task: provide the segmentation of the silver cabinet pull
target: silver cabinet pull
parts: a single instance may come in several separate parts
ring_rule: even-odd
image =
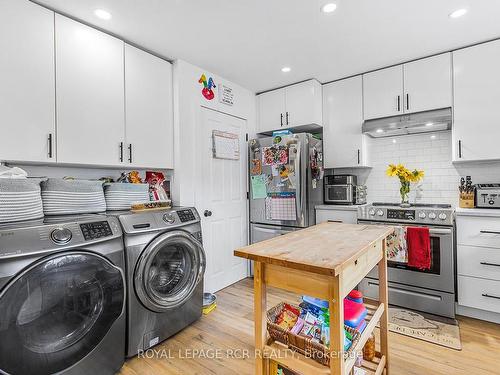
[[[123,142],[120,142],[119,147],[119,158],[120,162],[123,162]]]
[[[397,111],[400,112],[401,108],[400,103],[401,105],[400,100],[400,95],[398,95],[397,98]]]
[[[48,142],[48,158],[51,159],[53,158],[53,137],[52,133],[50,133],[47,140]]]
[[[484,297],[495,299],[496,299],[500,300],[500,297],[498,296],[491,295],[484,293],[481,295]]]
[[[407,92],[406,97],[406,107],[408,111],[409,109],[409,95]]]
[[[496,234],[500,235],[500,231],[494,231],[484,230],[480,230],[480,233],[485,234]]]
[[[490,266],[500,267],[500,264],[491,263],[487,262],[480,262],[481,265]]]

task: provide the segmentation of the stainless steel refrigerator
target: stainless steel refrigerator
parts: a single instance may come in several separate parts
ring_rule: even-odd
[[[315,224],[315,205],[323,204],[323,154],[322,141],[307,133],[301,133],[253,139],[249,141],[250,223],[250,243],[255,243]]]

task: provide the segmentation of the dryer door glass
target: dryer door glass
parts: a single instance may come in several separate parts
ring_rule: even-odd
[[[84,252],[67,252],[62,254],[50,256],[41,260],[19,274],[0,292],[0,370],[14,374],[52,374],[70,367],[91,352],[107,333],[112,325],[122,313],[124,305],[124,284],[122,272],[103,257]]]
[[[205,266],[205,256],[201,245],[191,234],[181,231],[173,231],[160,236],[151,242],[143,251],[138,261],[134,281],[137,294],[141,302],[148,308],[154,311],[161,312],[179,306],[191,297],[197,285],[203,277]]]

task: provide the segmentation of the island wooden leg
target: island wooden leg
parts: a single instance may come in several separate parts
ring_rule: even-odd
[[[255,365],[255,375],[267,375],[267,361],[263,356],[263,351],[266,344],[267,331],[266,316],[267,295],[265,282],[264,279],[264,265],[260,262],[255,262],[254,267],[254,311],[255,345],[256,352]]]
[[[385,309],[380,319],[380,340],[381,354],[385,356],[386,362],[386,375],[389,375],[389,359],[388,336],[388,311],[389,307],[388,300],[388,288],[387,265],[386,240],[384,239],[382,244],[383,258],[378,264],[379,282],[379,302],[384,304]]]
[[[330,373],[337,375],[345,375],[345,368],[343,355],[344,349],[344,323],[343,300],[341,297],[341,279],[339,276],[330,278],[329,287],[329,305],[330,327]]]

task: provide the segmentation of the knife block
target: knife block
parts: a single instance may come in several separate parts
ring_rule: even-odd
[[[474,192],[470,193],[460,193],[459,200],[459,207],[462,208],[474,208],[475,204],[474,199]]]

